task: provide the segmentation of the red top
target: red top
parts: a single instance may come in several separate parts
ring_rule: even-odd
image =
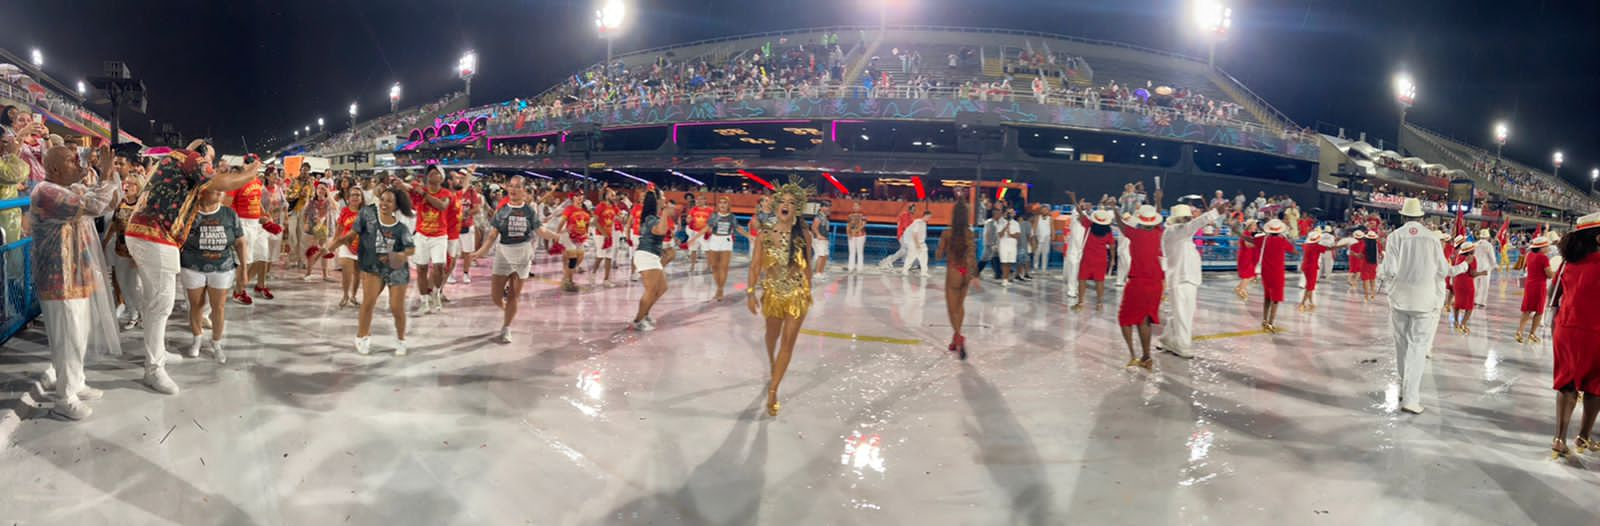
[[[469,187],[469,188],[459,192],[461,199],[459,218],[460,230],[469,229],[474,226],[474,216],[471,212],[471,208],[482,203],[482,196],[477,192]]]
[[[240,219],[260,219],[263,215],[263,209],[261,201],[264,190],[263,184],[259,178],[253,180],[243,187],[228,193],[232,203],[231,207]]]
[[[452,240],[459,240],[462,209],[461,205],[463,192],[448,190],[451,198],[446,209],[446,227],[447,239]]]
[[[1525,266],[1527,273],[1524,286],[1525,290],[1531,290],[1536,289],[1540,291],[1545,291],[1548,278],[1547,273],[1550,263],[1548,256],[1541,252],[1533,252],[1527,255]]]
[[[353,210],[347,207],[341,207],[338,219],[338,236],[342,236],[349,233],[359,216],[359,211]],[[354,236],[346,246],[353,253],[358,252],[359,240],[359,236]]]
[[[445,209],[435,207],[425,199],[423,191],[412,192],[411,198],[417,209],[416,233],[423,236],[434,237],[446,236],[449,232],[451,224],[446,212],[453,211],[456,202],[451,191],[442,188],[431,194],[434,198],[447,201]]]
[[[687,213],[690,220],[689,228],[696,232],[703,232],[707,227],[709,219],[714,213],[714,209],[706,206],[696,206]]]
[[[566,224],[568,237],[576,242],[581,242],[587,239],[590,219],[592,218],[591,213],[576,205],[569,205],[563,212]]]
[[[1567,261],[1561,271],[1560,284],[1562,292],[1561,305],[1555,319],[1555,327],[1584,329],[1592,334],[1596,329],[1595,320],[1600,319],[1600,255],[1592,254],[1579,261]],[[1596,341],[1591,339],[1584,344],[1592,349]]]
[[[594,215],[597,221],[596,230],[601,234],[609,237],[615,225],[616,219],[619,213],[618,208],[606,202],[602,202],[595,206]]]
[[[629,216],[631,220],[631,233],[635,236],[639,235],[640,231],[640,225],[642,218],[642,204],[636,203],[631,207]]]
[[[904,232],[914,220],[911,213],[908,211],[904,211],[897,217],[897,238],[903,236]]]
[[[1466,263],[1466,267],[1465,271],[1452,277],[1453,286],[1459,296],[1464,296],[1460,291],[1467,290],[1471,290],[1474,285],[1474,278],[1473,274],[1477,272],[1477,267],[1476,258],[1469,254],[1458,255],[1458,259],[1453,263],[1458,264]],[[1471,294],[1465,294],[1469,306],[1472,300]]]
[[[1315,225],[1315,220],[1309,217],[1303,216],[1298,220],[1298,232],[1303,235],[1309,234],[1311,230]]]
[[[1294,244],[1282,235],[1268,235],[1263,239],[1260,260],[1261,276],[1264,281],[1274,279],[1281,282],[1284,278],[1287,255],[1295,251]]]
[[[1236,255],[1236,266],[1238,276],[1243,279],[1255,278],[1257,263],[1261,253],[1260,248],[1260,239],[1255,237],[1255,232],[1244,232],[1239,238],[1239,245]]]
[[[1138,278],[1164,280],[1165,276],[1160,259],[1162,255],[1161,240],[1164,229],[1161,225],[1151,229],[1128,226],[1123,226],[1121,230],[1124,236],[1128,238],[1131,258],[1128,275],[1129,279]]]

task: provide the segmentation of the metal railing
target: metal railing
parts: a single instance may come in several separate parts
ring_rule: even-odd
[[[5,227],[0,226],[0,277],[0,345],[5,342],[40,314],[40,308],[34,292],[31,259],[32,237],[23,237],[21,232],[7,231]],[[12,221],[4,215],[14,214],[21,215],[30,203],[30,199],[25,197],[0,201],[0,225],[17,225],[21,221]]]
[[[1464,170],[1501,188],[1503,193],[1512,195],[1554,208],[1561,208],[1567,205],[1553,204],[1543,197],[1508,186],[1498,180],[1489,178],[1475,169],[1474,159],[1464,159],[1448,146],[1456,146],[1474,156],[1485,159],[1495,158],[1490,152],[1439,132],[1408,122],[1404,124],[1419,136],[1438,144],[1443,151],[1462,165]],[[1586,201],[1591,205],[1600,204],[1600,202],[1588,197],[1586,192],[1556,176],[1505,158],[1501,157],[1496,159],[1512,168],[1527,172],[1560,190],[1573,194],[1574,198]]]

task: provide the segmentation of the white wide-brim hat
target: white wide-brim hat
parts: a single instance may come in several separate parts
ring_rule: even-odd
[[[1152,226],[1159,225],[1163,220],[1157,209],[1151,205],[1141,205],[1137,211],[1135,218],[1140,225],[1147,226]]]
[[[1580,231],[1595,228],[1600,228],[1600,212],[1592,213],[1581,217],[1577,220],[1574,231]]]
[[[1272,234],[1282,234],[1287,229],[1287,225],[1283,221],[1276,219],[1268,221],[1264,228],[1265,232]]]
[[[1424,214],[1420,200],[1416,198],[1407,198],[1404,203],[1399,213],[1400,215],[1408,217],[1422,217]]]
[[[1089,219],[1092,223],[1100,225],[1110,225],[1115,219],[1115,215],[1112,211],[1103,209],[1101,210],[1097,210],[1090,214]]]
[[[1550,245],[1552,243],[1548,237],[1542,235],[1532,240],[1529,246],[1532,249],[1536,249],[1545,247]]]
[[[1320,231],[1312,231],[1307,237],[1305,242],[1308,244],[1316,244],[1322,239],[1323,235]]]
[[[1183,204],[1178,204],[1171,207],[1168,219],[1168,224],[1173,223],[1179,220],[1193,217],[1193,209],[1189,205]]]

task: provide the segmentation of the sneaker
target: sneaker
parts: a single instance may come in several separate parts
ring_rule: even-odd
[[[222,342],[218,340],[212,340],[211,343],[215,361],[219,364],[227,364],[227,358],[223,348]]]
[[[200,337],[195,337],[193,342],[189,348],[185,353],[184,356],[188,358],[196,358],[199,356],[203,341]]]
[[[1420,404],[1414,403],[1410,403],[1400,407],[1402,411],[1414,414],[1422,414],[1424,411]]]
[[[434,296],[431,301],[431,313],[438,313],[442,312],[443,306],[443,298],[442,294]]]
[[[53,366],[47,366],[42,375],[39,381],[40,386],[43,391],[48,393],[55,390],[57,386],[57,379],[56,372]]]
[[[644,320],[640,320],[638,321],[632,322],[632,328],[637,331],[642,332],[646,332],[654,330],[654,327]]]
[[[925,271],[920,273],[920,277],[925,278],[931,277],[930,276],[930,274]]]
[[[421,316],[426,314],[431,308],[431,295],[422,295],[414,300],[411,309],[413,316]]]
[[[263,299],[271,300],[275,299],[269,288],[263,287],[255,287],[254,290],[257,296]]]
[[[123,323],[121,327],[124,330],[131,330],[139,326],[141,321],[139,316],[133,316]]]
[[[356,352],[361,355],[366,355],[370,354],[370,337],[360,337],[356,339]]]
[[[253,304],[252,298],[241,290],[234,293],[232,297],[235,303],[248,306]]]
[[[394,350],[396,356],[406,356],[408,352],[405,341],[403,340],[396,340],[395,352]]]
[[[448,275],[446,282],[448,284],[456,284],[457,280],[453,274],[449,276]]]
[[[1007,288],[1011,287],[1012,281],[1010,280],[1002,280],[1001,283],[1002,287]]]
[[[92,415],[93,411],[87,405],[77,398],[73,397],[69,397],[55,402],[51,412],[68,420],[75,421],[82,420]]]
[[[143,381],[146,386],[159,393],[169,395],[175,395],[179,394],[180,390],[179,386],[171,379],[164,367],[157,367],[153,368],[147,368]]]
[[[77,393],[76,398],[83,401],[92,401],[102,399],[104,396],[104,391],[90,387],[85,386]]]
[[[509,327],[502,327],[495,341],[502,344],[508,344],[512,342],[509,335]]]
[[[463,284],[467,284],[471,285],[472,281],[469,274],[464,273],[462,277],[462,282]]]
[[[656,323],[652,316],[646,315],[643,320],[653,327],[657,324]]]
[[[317,279],[314,275],[310,274],[305,274],[301,279],[306,282],[316,281]]]

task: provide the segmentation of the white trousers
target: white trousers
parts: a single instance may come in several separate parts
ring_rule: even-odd
[[[901,239],[898,251],[879,261],[879,268],[886,270],[892,267],[895,262],[907,257],[909,250],[909,248],[903,239]]]
[[[57,396],[63,400],[75,397],[85,386],[84,364],[91,323],[89,306],[90,299],[40,300],[53,367],[57,380]]]
[[[178,248],[131,237],[127,239],[128,250],[136,263],[141,283],[144,303],[141,312],[145,340],[144,344],[147,369],[164,367],[166,356],[165,336],[167,323],[172,313],[176,296],[177,276],[180,269]]]
[[[1397,365],[1401,386],[1400,396],[1410,403],[1420,403],[1420,385],[1438,326],[1439,311],[1416,312],[1412,311],[1391,310],[1391,316],[1397,353]]]
[[[124,304],[131,320],[133,313],[141,312],[144,304],[142,291],[143,287],[132,258],[110,254],[114,276],[122,295]]]
[[[1176,351],[1181,351],[1187,354],[1190,350],[1192,345],[1192,338],[1193,318],[1196,310],[1198,286],[1191,283],[1175,283],[1168,286],[1169,301],[1172,307],[1172,315],[1163,321],[1163,332],[1161,338],[1161,342],[1165,348]]]
[[[1474,303],[1478,306],[1486,306],[1489,295],[1490,281],[1490,275],[1486,274],[1474,278],[1475,296]]]
[[[914,265],[919,265],[922,273],[928,273],[928,253],[926,245],[921,247],[903,247],[906,253],[906,257],[901,271],[908,273]]]
[[[1125,284],[1131,263],[1131,254],[1128,240],[1124,237],[1119,237],[1117,241],[1117,260],[1118,264],[1115,279],[1115,285],[1119,287]]]
[[[847,271],[859,271],[863,265],[864,246],[866,240],[866,236],[848,237],[848,256],[846,268]]]
[[[1049,258],[1048,243],[1046,242],[1035,246],[1032,255],[1032,269],[1036,271],[1041,271],[1046,269],[1048,264]]]
[[[1076,249],[1069,249],[1064,258],[1064,267],[1063,271],[1064,277],[1067,282],[1067,296],[1076,298],[1079,293],[1078,287],[1079,283],[1079,269],[1083,255],[1081,247]]]

